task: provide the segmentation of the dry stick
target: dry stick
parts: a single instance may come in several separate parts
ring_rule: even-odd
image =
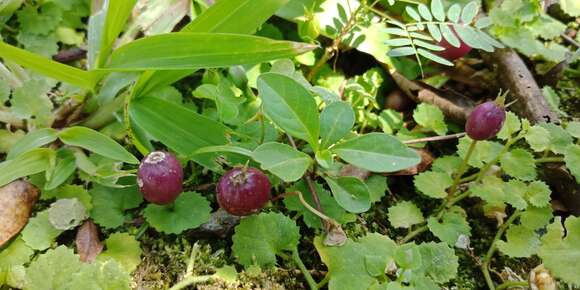
[[[466,134],[467,133],[463,132],[462,133],[450,134],[452,135],[438,136],[429,137],[414,139],[410,140],[402,141],[402,143],[407,144],[411,144],[427,142],[440,141],[448,140],[453,139],[457,139],[462,137],[466,135]]]

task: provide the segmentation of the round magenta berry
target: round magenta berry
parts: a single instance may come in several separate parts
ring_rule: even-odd
[[[495,136],[502,128],[506,115],[505,109],[494,102],[490,101],[479,105],[471,112],[466,122],[465,131],[470,138],[474,140],[486,140]]]
[[[262,209],[271,198],[271,185],[267,176],[258,169],[250,167],[240,167],[231,170],[221,177],[217,185],[217,200],[221,208],[233,215],[240,216],[250,215]]]
[[[468,54],[473,48],[465,43],[458,37],[460,43],[460,47],[456,47],[448,42],[443,38],[438,44],[438,45],[446,49],[437,53],[438,55],[450,61],[458,59]],[[452,26],[451,28],[452,32],[457,36],[457,34]]]
[[[183,175],[183,170],[180,163],[174,155],[170,153],[161,151],[154,151],[149,154],[142,160],[138,170],[138,177],[137,182],[140,190],[146,200],[152,203],[163,205],[173,202],[179,195],[182,191]]]

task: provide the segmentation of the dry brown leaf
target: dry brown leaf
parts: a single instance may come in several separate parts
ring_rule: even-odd
[[[101,253],[103,249],[103,245],[99,238],[98,227],[90,220],[86,220],[83,225],[79,227],[77,233],[75,241],[77,252],[79,255],[81,261],[89,263],[95,261],[97,255]]]
[[[27,182],[18,180],[10,183],[0,188],[0,247],[14,236],[19,233],[22,228],[26,225],[30,216],[32,209],[38,198],[39,192],[34,186]]]

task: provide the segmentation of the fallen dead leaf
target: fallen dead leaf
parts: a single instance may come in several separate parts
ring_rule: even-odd
[[[0,247],[3,245],[14,236],[19,233],[22,228],[26,225],[30,216],[32,209],[38,198],[39,192],[34,186],[27,182],[18,180],[10,183],[0,188]]]
[[[87,220],[78,229],[75,241],[77,252],[79,255],[81,261],[89,263],[95,261],[97,255],[101,253],[103,249],[103,245],[99,238],[98,228],[91,220]]]

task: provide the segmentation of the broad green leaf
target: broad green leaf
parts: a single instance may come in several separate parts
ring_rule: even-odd
[[[438,238],[452,247],[462,247],[461,240],[462,239],[470,237],[471,233],[471,229],[468,222],[467,222],[465,213],[454,211],[449,211],[444,214],[440,220],[438,220],[434,217],[430,217],[427,222],[430,231]]]
[[[550,144],[548,148],[549,150],[559,154],[564,154],[568,146],[572,144],[573,140],[569,133],[564,129],[560,126],[550,123],[542,123],[538,125],[547,130],[550,134]]]
[[[62,142],[68,145],[80,147],[103,156],[116,160],[122,161],[131,164],[139,164],[139,160],[137,159],[122,146],[109,137],[94,130],[84,127],[69,127],[69,128],[62,130],[58,135]]]
[[[567,167],[570,171],[575,177],[578,183],[580,184],[580,145],[575,144],[569,146],[564,154],[564,159]]]
[[[433,171],[427,171],[419,174],[414,177],[414,184],[417,189],[422,193],[432,198],[443,198],[447,197],[448,193],[446,192],[447,188],[451,187],[453,183],[453,180],[449,174],[443,172]]]
[[[432,171],[444,172],[451,176],[453,173],[457,171],[463,160],[459,157],[455,155],[446,155],[448,156],[443,156],[438,158],[433,162],[432,167]]]
[[[91,211],[92,207],[92,198],[88,191],[81,185],[66,184],[54,190],[44,190],[41,196],[41,200],[62,199],[69,199],[74,198],[79,200],[87,210]]]
[[[536,167],[534,157],[531,153],[523,149],[518,148],[510,151],[503,155],[500,160],[501,166],[505,173],[513,177],[518,178],[522,180],[529,181],[536,179]]]
[[[578,1],[572,0],[561,0],[560,5],[561,9],[566,13],[571,16],[578,17],[580,16],[580,4]]]
[[[440,283],[444,283],[448,282],[456,277],[459,265],[458,257],[455,255],[455,251],[444,243],[438,243],[431,242],[427,243],[419,244],[419,250],[421,255],[422,269],[425,273],[428,276],[435,282]],[[419,288],[417,284],[415,289],[435,289],[433,288]]]
[[[74,198],[66,198],[62,199],[59,199],[52,204],[48,210],[48,215],[49,221],[53,227],[59,230],[69,230],[74,228],[81,224],[87,217],[87,211],[83,204],[78,199]]]
[[[11,242],[8,246],[4,247],[0,253],[0,271],[9,267],[13,266],[22,265],[29,262],[34,252],[30,247],[29,248],[20,236]]]
[[[381,199],[385,196],[386,192],[388,189],[387,181],[387,177],[378,175],[372,175],[366,180],[366,184],[369,190],[371,203],[375,203],[381,201]]]
[[[482,179],[481,183],[478,183],[470,185],[470,189],[473,195],[474,196],[479,197],[488,203],[494,206],[498,205],[502,205],[506,198],[506,194],[503,190],[504,186],[504,182],[499,178],[495,176],[487,176]]]
[[[549,148],[550,142],[550,132],[546,129],[537,125],[533,125],[526,133],[525,138],[531,149],[537,152],[541,152]]]
[[[549,205],[551,200],[550,195],[551,195],[551,191],[548,185],[542,181],[537,180],[528,184],[528,187],[526,193],[526,198],[530,204],[536,207],[544,207]]]
[[[331,150],[345,161],[358,167],[366,169],[375,172],[393,172],[414,166],[420,162],[420,158],[414,150],[410,149],[395,138],[383,133],[369,133],[345,141],[334,146]]]
[[[90,214],[91,218],[98,224],[103,227],[109,229],[113,229],[123,225],[126,219],[125,214],[126,210],[134,208],[138,206],[143,202],[143,198],[135,183],[135,179],[133,179],[133,186],[122,188],[114,188],[97,185],[93,187],[90,191],[92,198],[93,208]]]
[[[518,132],[521,128],[521,123],[518,117],[512,112],[507,111],[506,118],[504,123],[500,131],[498,132],[497,137],[503,140],[506,140],[513,135]]]
[[[22,231],[22,238],[31,249],[42,251],[48,249],[59,235],[63,232],[55,228],[50,224],[48,210],[43,210],[45,211],[38,212],[36,216],[30,219],[27,225]]]
[[[264,110],[267,115],[273,122],[287,133],[293,136],[306,141],[316,150],[318,147],[318,141],[320,129],[318,110],[314,98],[310,92],[299,83],[293,79],[285,75],[274,73],[267,73],[259,76],[257,82],[258,89],[263,102]]]
[[[421,211],[413,202],[409,201],[402,201],[388,208],[388,219],[392,226],[396,228],[409,228],[416,224],[422,223],[425,220]]]
[[[149,204],[144,211],[144,217],[155,229],[161,232],[169,234],[179,234],[186,230],[195,228],[208,221],[210,217],[211,209],[209,202],[202,196],[198,193],[194,192],[184,192],[178,197],[172,205],[163,205]]]
[[[24,67],[32,70],[51,78],[87,89],[92,90],[96,84],[99,78],[98,74],[89,72],[53,61],[22,49],[12,46],[0,41],[0,55],[5,61],[8,60],[12,61]]]
[[[534,207],[530,207],[523,212],[520,218],[520,224],[525,227],[532,230],[536,230],[544,228],[550,221],[553,217],[552,209],[550,205],[542,208]]]
[[[468,164],[473,167],[482,168],[484,164],[490,162],[496,158],[503,149],[503,145],[495,142],[487,141],[478,141],[472,154],[469,159]],[[457,152],[460,157],[464,159],[472,140],[467,136],[460,139],[457,148]]]
[[[535,254],[540,245],[540,238],[538,234],[533,230],[527,228],[521,225],[511,225],[506,233],[506,241],[501,240],[497,242],[497,246],[500,251],[504,254],[514,258],[526,258],[531,256]]]
[[[259,37],[239,34],[209,33],[176,32],[146,37],[129,43],[115,50],[111,56],[111,61],[103,68],[107,70],[124,71],[167,70],[191,70],[195,69],[225,67],[244,64],[254,64],[297,55],[311,50],[316,47],[308,44],[285,41],[280,41]]]
[[[504,186],[503,191],[507,193],[506,196],[506,202],[511,205],[515,208],[519,210],[523,210],[528,207],[528,203],[526,199],[526,193],[528,188],[526,183],[520,180],[516,179],[512,179],[505,183]]]
[[[565,221],[565,232],[560,217],[555,218],[553,224],[549,225],[547,234],[542,237],[542,244],[537,254],[542,260],[545,266],[557,277],[568,283],[576,284],[580,284],[580,275],[577,270],[578,262],[578,257],[580,257],[580,217],[569,216]]]
[[[344,136],[350,132],[355,122],[355,114],[350,104],[345,102],[333,102],[325,107],[320,116],[321,147],[323,148],[327,148],[331,145],[341,140]]]
[[[443,112],[436,106],[431,104],[425,103],[421,103],[416,108],[413,113],[413,117],[416,122],[423,127],[432,130],[439,135],[445,135],[447,132],[447,126],[445,122]]]
[[[253,151],[252,158],[260,164],[262,169],[266,170],[271,172],[286,182],[292,182],[301,178],[312,163],[312,159],[306,154],[295,149],[286,144],[274,142],[269,142],[261,145]]]
[[[359,213],[366,212],[371,206],[370,194],[367,185],[356,177],[347,176],[335,178],[327,177],[325,179],[331,190],[335,199],[340,206],[346,210],[353,213]]]
[[[232,251],[242,265],[247,268],[253,265],[259,265],[260,267],[273,266],[276,262],[276,254],[286,251],[291,251],[296,250],[300,237],[299,228],[293,220],[286,216],[280,213],[261,213],[259,214],[250,216],[241,220],[240,224],[236,226],[235,233],[232,238],[233,242]]]
[[[10,160],[0,163],[0,186],[5,185],[19,178],[31,175],[45,171],[49,169],[53,163],[55,154],[54,150],[43,148],[36,149],[33,149],[25,153],[21,154]]]
[[[12,159],[19,155],[32,149],[40,147],[51,143],[57,139],[57,131],[51,128],[44,128],[29,133],[24,137],[14,144],[10,150],[7,155],[6,160]]]
[[[572,136],[578,139],[580,139],[580,121],[572,121],[568,123],[566,127],[566,131]]]
[[[16,88],[13,92],[11,100],[11,105],[10,109],[15,117],[27,120],[31,127],[50,127],[54,121],[54,116],[52,111],[54,106],[48,95],[48,93],[53,85],[46,79],[39,78],[41,79],[32,79],[25,81],[21,87]]]
[[[113,259],[122,265],[125,270],[129,273],[133,272],[141,262],[140,258],[142,251],[139,243],[134,236],[127,233],[112,233],[104,242],[106,250],[97,256],[97,261],[105,261],[109,259]]]
[[[124,1],[111,1],[105,2],[109,5],[106,9],[106,16],[102,32],[100,46],[97,61],[97,67],[100,67],[104,65],[114,44],[123,28],[125,27],[127,21],[131,15],[132,10],[137,0],[126,0]]]

